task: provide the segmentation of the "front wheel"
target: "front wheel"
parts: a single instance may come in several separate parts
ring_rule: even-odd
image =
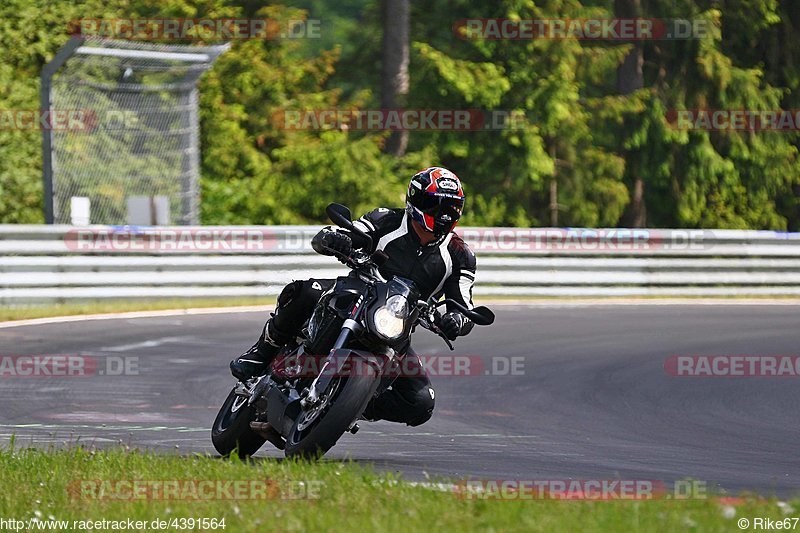
[[[247,398],[236,394],[234,388],[229,394],[222,406],[214,422],[212,429],[212,441],[215,448],[221,455],[228,456],[235,452],[239,458],[243,459],[252,455],[263,445],[266,440],[250,428],[250,423],[255,417],[254,406],[248,405]]]
[[[365,409],[377,386],[379,377],[376,368],[361,358],[352,358],[350,375],[333,379],[317,405],[311,409],[302,411],[297,418],[286,442],[285,455],[289,457],[318,458],[333,447],[350,425]]]

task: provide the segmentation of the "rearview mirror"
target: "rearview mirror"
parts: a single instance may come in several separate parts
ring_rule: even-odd
[[[456,309],[468,318],[478,325],[489,325],[494,322],[495,316],[493,312],[488,308],[484,306],[481,306],[469,309],[457,301],[447,298],[435,304],[437,305],[435,306],[448,305],[448,310],[451,306]]]
[[[326,207],[326,213],[332,222],[333,222],[338,226],[347,229],[353,233],[361,236],[366,242],[366,246],[367,250],[371,250],[373,241],[370,236],[353,225],[351,212],[348,207],[341,204],[331,203]]]
[[[474,307],[471,311],[470,309],[470,314],[469,318],[477,325],[489,325],[494,322],[495,316],[493,312],[488,308],[484,306]]]
[[[326,213],[332,222],[333,222],[339,226],[348,229],[352,229],[352,216],[349,208],[341,204],[331,203],[326,207]]]

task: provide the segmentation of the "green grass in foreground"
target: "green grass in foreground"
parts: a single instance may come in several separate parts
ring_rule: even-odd
[[[737,531],[738,518],[770,517],[776,520],[785,518],[776,500],[745,498],[734,507],[715,499],[676,501],[486,501],[467,499],[445,491],[399,482],[390,474],[379,474],[356,464],[326,461],[314,464],[262,459],[247,463],[201,456],[186,457],[119,450],[94,451],[78,448],[51,452],[16,448],[0,449],[0,518],[76,520],[144,520],[182,518],[225,518],[225,531],[462,531],[466,530],[515,531]],[[310,499],[262,498],[254,500],[168,500],[96,499],[82,486],[111,487],[111,483],[134,480],[151,481],[270,481],[268,494],[307,495],[305,487],[319,497]]]

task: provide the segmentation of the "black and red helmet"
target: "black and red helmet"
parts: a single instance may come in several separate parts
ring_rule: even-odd
[[[460,180],[454,173],[442,167],[430,167],[415,174],[410,181],[407,193],[407,211],[410,217],[417,222],[427,231],[438,237],[448,234],[455,227],[462,213],[465,197]]]

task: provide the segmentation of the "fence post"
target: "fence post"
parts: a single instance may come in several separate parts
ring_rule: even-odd
[[[53,76],[73,54],[77,48],[83,44],[84,38],[72,37],[56,54],[53,59],[44,66],[41,75],[40,98],[40,117],[47,113],[49,123],[52,125],[52,118],[50,114],[52,107],[52,80]],[[55,161],[53,150],[53,132],[52,127],[43,127],[42,133],[43,173],[44,207],[45,224],[53,224],[55,219],[58,207],[54,202],[54,186],[53,182]]]

